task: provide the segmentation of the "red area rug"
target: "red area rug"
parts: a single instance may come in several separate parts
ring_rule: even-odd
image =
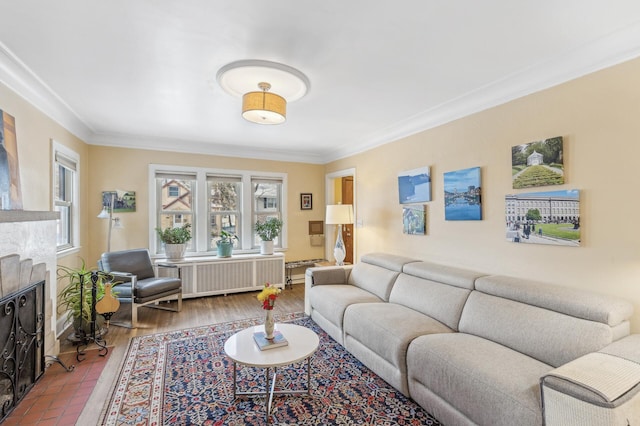
[[[102,425],[260,425],[266,423],[264,401],[262,396],[233,398],[233,365],[224,353],[224,342],[234,333],[250,326],[261,324],[262,318],[239,321],[132,338],[103,421]],[[437,421],[411,400],[405,397],[369,370],[331,338],[310,319],[301,313],[277,318],[278,322],[289,322],[310,328],[320,336],[320,347],[311,359],[311,394],[299,396],[275,396],[274,403],[276,408],[271,418],[272,424],[319,425],[342,424],[391,425],[440,425]],[[306,385],[306,362],[279,369],[278,388],[300,389]],[[258,391],[264,389],[264,373],[262,369],[243,368],[238,371],[239,389],[246,391]]]

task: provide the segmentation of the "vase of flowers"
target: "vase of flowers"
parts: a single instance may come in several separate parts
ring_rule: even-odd
[[[274,333],[275,321],[273,317],[273,309],[276,300],[281,291],[280,288],[273,286],[266,282],[262,290],[258,295],[257,298],[263,304],[263,308],[266,312],[265,326],[265,337],[270,340],[274,338]]]

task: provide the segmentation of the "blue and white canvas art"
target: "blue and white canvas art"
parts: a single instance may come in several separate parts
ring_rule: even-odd
[[[431,189],[430,168],[429,166],[401,172],[398,175],[399,200],[400,204],[418,203],[431,201]]]
[[[445,220],[482,220],[481,197],[481,180],[480,167],[471,168],[444,173],[445,211]]]

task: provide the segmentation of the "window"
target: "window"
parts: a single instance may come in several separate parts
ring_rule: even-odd
[[[163,229],[177,227],[181,227],[188,223],[192,224],[192,239],[187,246],[187,250],[192,250],[196,243],[197,239],[196,228],[194,218],[195,214],[194,209],[194,204],[196,184],[196,175],[192,173],[159,173],[155,176],[158,204],[155,210],[157,214],[156,221],[156,227]],[[164,249],[156,233],[154,232],[156,240],[157,253],[163,253]]]
[[[78,221],[79,191],[79,155],[70,149],[54,141],[52,142],[53,174],[53,186],[52,190],[53,198],[53,209],[59,213],[60,217],[57,221],[57,251],[61,252],[79,247],[79,225]]]
[[[241,210],[242,192],[242,176],[235,176],[217,175],[213,174],[207,176],[209,216],[208,227],[209,231],[208,250],[216,250],[216,241],[220,235],[221,230],[235,235],[239,238],[233,241],[236,249],[242,239],[242,214]]]
[[[150,200],[150,251],[155,254],[163,254],[163,248],[154,229],[159,226],[163,229],[168,226],[180,226],[184,223],[191,223],[193,239],[187,249],[188,255],[213,254],[217,249],[216,243],[222,231],[235,234],[238,238],[234,243],[234,253],[244,253],[256,252],[259,246],[259,239],[252,228],[256,220],[273,216],[285,221],[286,203],[286,174],[235,170],[196,168],[174,166],[150,165],[150,194],[155,194]],[[286,228],[274,243],[277,248],[286,248]]]
[[[179,197],[180,193],[179,186],[175,185],[176,186],[172,185],[168,187],[168,196],[171,197]]]
[[[281,203],[282,185],[282,181],[278,179],[256,178],[252,178],[252,183],[254,203],[253,214],[253,223],[259,221],[263,222],[270,217],[275,217],[281,220],[281,211],[280,207]],[[253,246],[258,247],[260,243],[260,239],[257,235],[253,234]],[[279,237],[274,240],[274,247],[282,247]]]

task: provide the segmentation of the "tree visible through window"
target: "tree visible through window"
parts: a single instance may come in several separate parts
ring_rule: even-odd
[[[187,248],[187,254],[206,254],[215,253],[217,249],[216,243],[222,231],[234,234],[239,238],[234,241],[234,247],[240,252],[255,252],[259,246],[259,240],[253,226],[258,219],[263,220],[269,217],[276,217],[285,221],[286,173],[281,173],[171,166],[150,165],[151,176],[154,180],[155,189],[149,199],[151,212],[155,212],[155,223],[149,223],[149,243],[152,254],[162,254],[164,250],[154,228],[177,227],[189,222],[192,226],[192,240]],[[274,242],[276,247],[286,247],[286,227],[279,238]]]

